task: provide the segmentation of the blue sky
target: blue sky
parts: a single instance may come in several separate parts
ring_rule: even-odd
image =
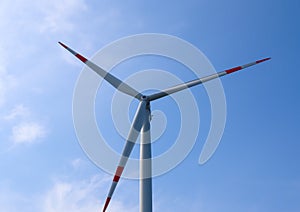
[[[37,1],[3,0],[0,4],[0,109],[0,211],[99,211],[103,204],[111,182],[112,176],[97,168],[86,156],[78,143],[72,121],[72,106],[73,90],[83,65],[58,45],[56,41],[62,41],[88,57],[93,56],[100,48],[117,39],[137,33],[164,33],[177,36],[191,43],[204,52],[218,71],[266,57],[273,57],[270,61],[222,79],[227,105],[227,121],[221,143],[213,157],[206,164],[199,166],[198,159],[209,127],[209,102],[202,86],[192,89],[197,98],[203,123],[195,146],[186,159],[177,167],[165,175],[155,178],[153,182],[154,200],[154,211],[250,211],[295,212],[300,210],[299,198],[300,188],[300,171],[298,163],[300,159],[299,129],[300,107],[298,59],[300,45],[299,14],[300,2],[295,0],[285,1],[258,0],[248,1],[231,0],[227,1],[187,1],[183,3],[174,1],[100,1],[94,2],[85,0]],[[138,211],[138,182],[133,180],[121,180],[108,211]],[[116,76],[122,76],[121,70],[115,70]],[[191,76],[182,76],[185,80],[189,80]],[[134,70],[142,70],[143,65]]]

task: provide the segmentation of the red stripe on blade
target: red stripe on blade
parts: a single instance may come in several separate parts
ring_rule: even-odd
[[[120,176],[115,175],[113,179],[114,182],[118,182],[120,178]]]
[[[241,68],[243,67],[239,66],[231,69],[229,69],[225,71],[228,75],[229,74],[236,71],[243,69]]]
[[[111,199],[110,197],[107,197],[103,210],[103,212],[105,212],[108,206]]]
[[[272,58],[267,58],[260,60],[256,61],[256,63],[260,63],[271,59]]]
[[[81,55],[79,54],[74,55],[84,63],[88,60],[87,59]]]
[[[116,173],[113,180],[114,182],[118,182],[120,178],[120,176],[121,176],[124,169],[124,167],[118,166],[116,172]]]

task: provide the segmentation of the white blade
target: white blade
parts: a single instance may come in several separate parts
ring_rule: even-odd
[[[60,42],[58,42],[58,43],[70,52],[94,71],[102,77],[114,87],[120,91],[131,96],[140,100],[142,96],[140,93],[133,88],[127,84],[101,68],[91,61],[87,59],[67,46],[64,44]]]
[[[141,101],[138,108],[131,126],[126,143],[124,147],[123,152],[114,176],[113,181],[110,188],[106,201],[104,205],[103,212],[106,211],[115,189],[117,185],[130,155],[135,144],[138,136],[144,123],[145,118],[146,114],[146,110],[147,102],[143,101]]]
[[[221,77],[225,75],[229,74],[257,64],[265,61],[270,59],[271,58],[267,58],[260,60],[250,63],[240,66],[235,67],[215,74],[198,79],[194,80],[181,84],[175,86],[164,90],[160,92],[150,95],[148,98],[150,101],[158,99],[174,93],[178,92],[187,88],[194,87],[192,86],[198,85],[216,78]]]

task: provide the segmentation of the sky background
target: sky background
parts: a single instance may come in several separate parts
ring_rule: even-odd
[[[209,104],[203,87],[194,88],[204,125],[201,129],[195,146],[186,159],[172,171],[153,180],[154,211],[196,211],[215,212],[224,211],[237,212],[241,211],[252,212],[262,211],[283,212],[300,212],[300,151],[299,126],[300,112],[299,58],[300,40],[299,16],[300,2],[295,0],[209,1],[130,1],[44,0],[35,1],[1,0],[0,5],[0,154],[0,210],[9,212],[18,211],[99,211],[102,207],[112,180],[112,176],[104,172],[93,164],[84,153],[77,140],[72,119],[72,104],[73,90],[83,65],[57,44],[58,40],[64,42],[88,57],[92,57],[100,48],[117,39],[137,33],[164,33],[177,36],[191,43],[204,52],[214,66],[218,71],[270,56],[272,60],[239,73],[222,78],[227,104],[227,122],[221,143],[213,157],[206,164],[199,166],[198,159],[209,127]],[[138,181],[130,180],[121,180],[112,200],[108,211],[138,211]],[[115,70],[115,75],[122,76],[122,70]],[[141,70],[143,65],[131,71]]]

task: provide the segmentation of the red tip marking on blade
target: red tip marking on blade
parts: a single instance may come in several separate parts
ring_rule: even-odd
[[[103,210],[103,212],[105,212],[108,206],[111,199],[110,197],[107,197]]]
[[[116,173],[113,179],[114,182],[118,182],[120,178],[120,176],[121,176],[124,169],[124,167],[118,166],[116,172]]]
[[[67,49],[68,47],[64,44],[60,42],[58,42],[60,45]]]
[[[267,58],[260,60],[256,61],[256,63],[260,63],[271,59],[272,58]]]
[[[228,75],[229,74],[236,71],[240,70],[243,68],[241,66],[237,66],[239,67],[232,68],[225,71]]]
[[[79,54],[74,55],[84,63],[88,60],[87,59],[81,55]]]

